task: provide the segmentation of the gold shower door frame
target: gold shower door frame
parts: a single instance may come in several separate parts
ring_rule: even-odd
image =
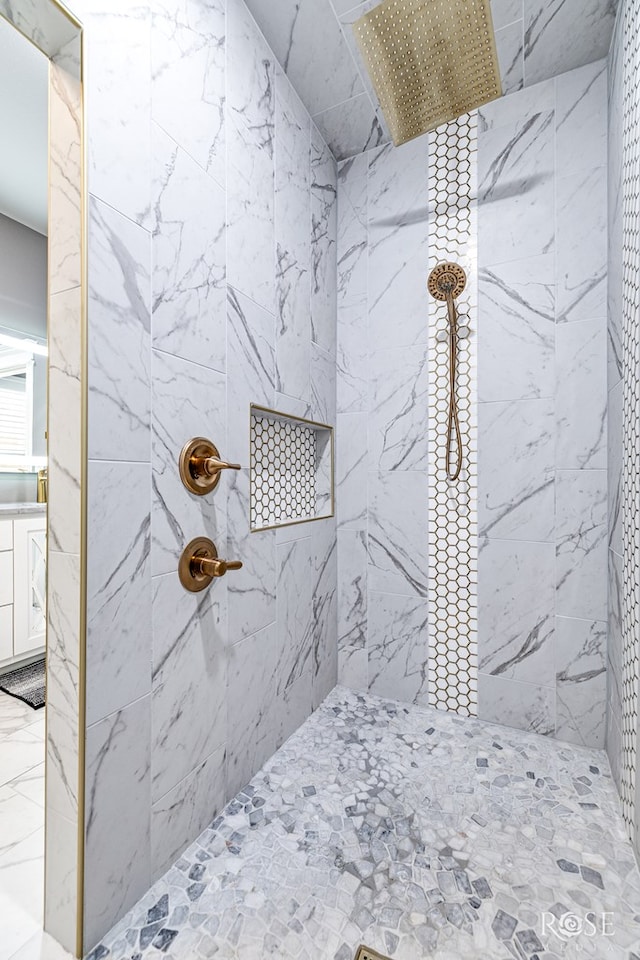
[[[82,952],[84,801],[84,726],[86,606],[86,473],[87,458],[86,399],[87,380],[86,335],[87,299],[85,118],[83,92],[83,31],[81,22],[57,0],[32,0],[18,3],[0,0],[0,15],[49,58],[48,348],[47,455],[48,459],[46,673],[44,929],[78,957]]]

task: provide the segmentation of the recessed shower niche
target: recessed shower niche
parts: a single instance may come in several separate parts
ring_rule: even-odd
[[[250,414],[250,503],[252,532],[275,527],[332,517],[334,510],[333,471],[333,428],[327,425],[253,405]]]

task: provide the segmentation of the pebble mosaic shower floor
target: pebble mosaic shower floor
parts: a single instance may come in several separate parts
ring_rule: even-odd
[[[202,958],[352,960],[361,942],[397,960],[480,958],[484,960],[546,960],[582,958],[640,960],[640,877],[629,845],[605,755],[511,729],[357,694],[338,687],[91,955],[91,960],[198,960]]]

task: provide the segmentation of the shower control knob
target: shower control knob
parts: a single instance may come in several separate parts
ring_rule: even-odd
[[[242,465],[228,462],[221,459],[218,449],[208,438],[198,437],[187,442],[181,452],[179,459],[180,476],[185,487],[192,493],[202,496],[214,490],[219,482],[223,470],[240,470]]]
[[[216,546],[209,538],[199,537],[191,541],[185,548],[180,558],[178,571],[180,580],[185,589],[191,592],[198,592],[209,586],[213,579],[225,576],[228,571],[241,569],[243,565],[241,561],[227,561],[219,558]]]

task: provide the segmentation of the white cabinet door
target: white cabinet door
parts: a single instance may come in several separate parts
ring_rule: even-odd
[[[13,603],[13,555],[10,550],[5,552],[0,552],[0,606],[11,604]]]
[[[10,604],[9,606],[0,606],[0,661],[8,660],[12,658],[13,654],[13,618],[12,614],[13,608]]]
[[[45,517],[41,515],[33,517],[26,517],[14,520],[13,578],[14,582],[14,656],[21,656],[45,646],[46,606],[46,524]]]
[[[0,551],[8,551],[13,549],[13,525],[11,519],[2,519],[0,522]]]

